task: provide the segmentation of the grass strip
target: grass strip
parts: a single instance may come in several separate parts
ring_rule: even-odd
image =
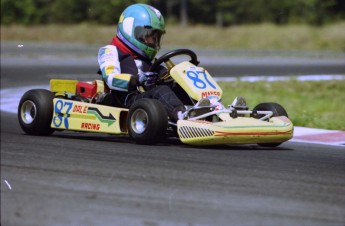
[[[264,102],[275,102],[281,104],[286,110],[290,118],[293,122],[295,126],[299,126],[315,128],[319,128],[335,130],[345,130],[345,80],[317,81],[298,81],[293,79],[289,81],[283,81],[269,82],[265,81],[255,82],[245,82],[241,81],[231,82],[219,82],[219,84],[223,90],[223,104],[231,104],[233,100],[236,96],[243,96],[247,101],[248,106],[252,109],[258,104]]]
[[[175,25],[166,25],[167,32],[163,39],[163,46],[187,46],[190,48],[207,48],[230,49],[241,49],[260,50],[264,49],[277,50],[328,50],[340,52],[345,52],[345,21],[318,27],[300,24],[298,25],[288,25],[280,26],[268,23],[253,25],[232,26],[224,28],[212,26],[198,26],[182,27]],[[111,39],[116,33],[116,26],[109,26],[90,24],[64,25],[48,24],[50,25],[33,26],[13,25],[5,26],[1,25],[1,41],[11,40],[24,41],[41,41],[94,44],[100,44],[109,43]]]

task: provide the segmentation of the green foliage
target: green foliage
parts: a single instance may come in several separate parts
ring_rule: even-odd
[[[215,0],[211,2],[207,0],[187,0],[187,8],[189,23],[196,24],[216,24],[224,26],[236,24],[269,22],[278,24],[295,23],[307,23],[315,25],[320,25],[331,21],[345,19],[345,4],[343,0],[282,0],[278,1],[274,0]],[[171,0],[167,1],[159,0],[128,0],[124,1],[114,0],[1,0],[1,24],[25,24],[68,23],[68,24],[84,22],[103,24],[111,24],[116,23],[119,16],[125,7],[134,3],[147,3],[159,8],[168,21],[174,21],[180,17],[181,7],[181,0]]]
[[[67,23],[77,23],[81,22],[87,18],[88,16],[88,2],[84,0],[73,0],[75,1],[67,0],[58,0],[60,1],[55,1],[51,4],[50,13],[50,19],[52,22]]]
[[[48,0],[1,0],[1,23],[3,24],[16,23],[28,25],[33,24],[45,23],[47,18],[49,14],[49,9]]]
[[[335,18],[335,15],[343,15],[345,8],[340,1],[332,0],[323,1],[321,0],[282,0],[278,1],[274,0],[267,1],[267,0],[230,0],[226,1],[217,1],[217,9],[222,12],[225,24],[253,23],[264,22],[273,22],[277,24],[285,24],[291,22],[307,23],[316,25],[320,25],[327,21]],[[335,12],[336,7],[339,11]]]
[[[89,0],[89,6],[88,11],[89,11],[88,15],[87,20],[94,23],[107,24],[115,24],[117,23],[120,16],[124,9],[128,6],[135,3],[146,3],[147,5],[148,1],[146,0],[139,1],[131,0],[124,1],[112,0]]]

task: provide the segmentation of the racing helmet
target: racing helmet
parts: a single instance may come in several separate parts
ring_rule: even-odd
[[[117,35],[119,39],[123,42],[130,48],[139,55],[150,60],[152,60],[160,49],[160,43],[162,35],[165,34],[165,24],[164,19],[159,10],[151,6],[144,4],[135,4],[126,8],[120,17],[117,29]]]

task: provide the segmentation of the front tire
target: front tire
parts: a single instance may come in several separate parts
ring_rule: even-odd
[[[53,114],[53,102],[54,94],[48,90],[40,89],[33,89],[35,90],[30,90],[25,93],[22,97],[19,103],[18,110],[18,117],[19,123],[23,131],[28,134],[33,135],[43,135],[43,136],[52,134],[55,130],[50,127],[51,123]]]
[[[288,115],[286,111],[281,105],[277,103],[273,103],[269,102],[270,103],[261,103],[256,106],[253,110],[254,112],[257,111],[272,111],[273,113],[272,117],[273,116],[284,116],[288,117]]]
[[[280,116],[284,116],[288,117],[288,115],[286,111],[280,104],[276,103],[259,103],[253,110],[253,112],[260,111],[272,111],[273,113],[272,117]],[[276,147],[280,145],[282,143],[260,143],[257,145],[264,147]],[[263,117],[261,115],[257,115],[257,118]]]
[[[168,125],[168,118],[167,113],[163,105],[157,100],[153,99],[144,98],[138,100],[130,107],[127,122],[129,130],[129,135],[139,144],[154,144],[160,141],[166,134],[167,129]]]

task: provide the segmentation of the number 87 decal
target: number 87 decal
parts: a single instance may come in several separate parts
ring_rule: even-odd
[[[193,85],[198,88],[201,89],[205,89],[207,86],[208,85],[215,89],[216,89],[216,86],[210,82],[207,75],[205,71],[187,71],[187,73],[186,73],[188,77],[189,78],[193,81]],[[201,75],[200,77],[198,76]]]
[[[58,115],[53,117],[53,123],[55,127],[60,127],[62,123],[63,122],[64,122],[65,128],[68,129],[69,127],[68,121],[69,113],[72,108],[73,103],[71,102],[64,102],[61,100],[57,100],[54,107],[54,111]],[[66,105],[67,106],[66,113],[66,117],[64,117],[63,109]]]

